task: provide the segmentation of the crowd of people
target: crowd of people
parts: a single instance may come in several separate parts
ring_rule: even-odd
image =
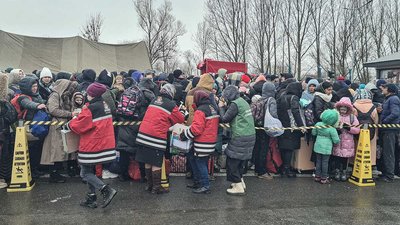
[[[300,149],[302,140],[313,146],[312,160],[315,164],[314,180],[322,184],[330,183],[332,179],[343,181],[348,180],[348,165],[355,154],[361,124],[400,124],[400,103],[397,85],[381,80],[365,84],[353,83],[341,75],[334,81],[306,77],[299,82],[289,73],[283,73],[279,76],[265,74],[253,75],[239,72],[229,73],[221,67],[216,74],[206,73],[199,76],[187,76],[178,69],[169,74],[147,70],[143,72],[133,69],[126,72],[112,72],[104,70],[97,74],[93,69],[86,69],[79,73],[72,74],[64,72],[54,74],[46,67],[28,74],[21,69],[6,69],[0,76],[0,188],[5,188],[10,181],[15,127],[18,120],[32,121],[37,119],[39,112],[47,114],[51,121],[66,122],[64,126],[49,126],[48,133],[42,137],[29,137],[29,152],[33,179],[49,174],[49,182],[64,183],[67,179],[63,170],[71,177],[78,175],[88,184],[89,190],[81,206],[97,208],[96,190],[103,195],[101,207],[107,207],[118,191],[104,183],[103,179],[119,177],[121,181],[129,180],[128,168],[132,159],[139,163],[142,181],[147,182],[146,191],[157,195],[170,191],[161,185],[161,169],[165,158],[170,158],[170,129],[176,124],[185,124],[186,128],[179,135],[180,141],[192,141],[192,145],[186,154],[188,175],[194,182],[188,185],[197,194],[210,193],[209,157],[226,157],[226,179],[233,184],[226,191],[233,196],[246,194],[246,185],[242,175],[253,166],[258,179],[269,180],[274,178],[267,166],[267,154],[272,152],[284,162],[276,168],[282,177],[292,178],[297,176],[291,165],[294,151]],[[394,128],[374,129],[370,127],[371,155],[374,170],[379,170],[383,181],[392,182],[398,169],[398,130]],[[78,152],[67,154],[60,129],[66,129],[80,136]],[[267,132],[271,122],[285,128],[300,127],[301,129]],[[140,122],[140,124],[124,126],[113,126],[113,121],[126,122]],[[96,176],[96,165],[102,164],[102,174]],[[305,129],[312,125],[320,126],[331,125],[326,128]],[[229,129],[221,128],[220,123],[229,124]]]

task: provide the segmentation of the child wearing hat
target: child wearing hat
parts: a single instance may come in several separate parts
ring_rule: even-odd
[[[82,202],[81,206],[92,208],[97,208],[97,203],[96,190],[101,192],[103,199],[101,207],[105,208],[110,203],[117,193],[117,191],[95,176],[94,171],[95,164],[107,163],[116,159],[115,142],[114,130],[112,117],[110,109],[101,96],[105,93],[107,89],[105,85],[96,82],[91,84],[87,89],[87,98],[88,102],[84,105],[80,114],[69,122],[68,127],[74,132],[80,136],[78,155],[78,162],[81,167],[81,171],[80,175],[84,181],[89,185],[89,191],[86,197],[86,201]]]

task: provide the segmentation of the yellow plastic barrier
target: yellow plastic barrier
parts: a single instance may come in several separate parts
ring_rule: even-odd
[[[349,182],[361,187],[368,186],[375,186],[375,183],[372,177],[371,153],[370,146],[370,134],[368,129],[363,129],[360,131],[360,135],[355,158],[353,171],[352,175],[349,180]]]
[[[161,185],[164,189],[169,190],[169,183],[168,178],[166,173],[165,158],[163,158],[162,168],[161,177]]]
[[[31,177],[30,161],[29,156],[27,137],[26,133],[26,129],[23,125],[22,127],[17,127],[16,132],[16,136],[14,150],[14,154],[12,168],[12,174],[11,183],[8,188],[6,192],[19,192],[30,191],[34,186],[34,182]]]

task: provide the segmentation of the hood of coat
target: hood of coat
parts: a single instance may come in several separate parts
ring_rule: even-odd
[[[339,111],[340,107],[346,107],[348,109],[347,114],[348,115],[352,114],[353,110],[353,106],[351,101],[350,98],[346,97],[344,97],[339,100],[341,101],[339,101],[335,104],[335,108]]]
[[[311,79],[307,84],[306,89],[305,91],[309,94],[313,94],[309,92],[309,86],[314,85],[316,89],[318,87],[319,83],[317,79]]]
[[[339,117],[339,113],[336,110],[332,109],[327,109],[329,110],[326,110],[322,113],[321,118],[322,122],[326,124],[326,125],[335,126],[338,121]]]
[[[9,85],[17,85],[21,80],[22,79],[20,75],[18,74],[20,73],[12,72],[11,74],[11,71],[8,75],[9,79],[8,81]]]
[[[295,82],[288,84],[288,85],[286,89],[286,93],[290,95],[294,95],[300,98],[301,98],[302,92],[302,87],[301,83],[297,82]]]
[[[171,98],[175,98],[174,97],[176,93],[176,90],[174,85],[172,84],[166,84],[164,85],[163,85],[160,91],[161,94],[167,95],[171,97]]]
[[[90,69],[87,69],[83,71],[82,75],[82,79],[83,81],[93,83],[95,81],[96,77],[96,72],[94,70]]]
[[[211,104],[210,98],[210,94],[202,90],[199,90],[195,92],[194,97],[194,104],[198,107],[205,104]]]
[[[7,101],[8,95],[8,75],[3,73],[0,73],[0,101]]]
[[[32,88],[33,84],[37,83],[38,82],[36,78],[32,76],[26,76],[26,77],[22,79],[19,83],[19,87],[22,93],[26,95],[32,96],[36,96],[40,94],[39,93],[38,90],[36,93],[32,93]]]
[[[377,86],[372,83],[369,83],[365,85],[365,90],[372,92],[376,91],[377,90],[378,90]]]
[[[332,98],[332,95],[328,95],[324,93],[318,92],[317,93],[316,91],[315,96],[319,96],[320,97],[326,102],[330,102]]]
[[[261,80],[257,82],[252,84],[252,87],[257,94],[261,95],[262,93],[264,83],[266,83],[266,81],[262,80]]]
[[[155,92],[155,88],[156,90],[157,86],[152,80],[153,79],[148,78],[144,78],[139,82],[138,86],[141,88],[147,89],[153,92],[154,94]]]
[[[262,87],[262,97],[267,98],[271,97],[275,98],[276,94],[276,89],[275,85],[271,82],[265,82]]]
[[[225,76],[227,72],[227,70],[223,68],[220,68],[218,71],[218,77],[222,79],[224,79]]]
[[[214,83],[214,79],[213,78],[209,73],[206,73],[202,75],[201,74],[200,79],[196,87],[197,87],[203,88],[209,91],[212,91]]]
[[[222,93],[223,98],[228,102],[231,102],[235,100],[240,97],[240,95],[239,91],[237,87],[233,85],[229,85],[229,86],[225,88],[225,89]]]
[[[62,95],[64,92],[68,87],[71,82],[71,81],[63,79],[59,79],[61,80],[57,80],[53,85],[52,90],[60,95]]]

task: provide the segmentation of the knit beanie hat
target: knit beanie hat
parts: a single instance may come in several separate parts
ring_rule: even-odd
[[[336,79],[339,81],[344,81],[346,79],[341,75]]]
[[[143,76],[142,72],[138,71],[134,71],[136,72],[133,72],[131,76],[133,80],[134,80],[138,83],[139,83]]]
[[[241,79],[241,81],[245,82],[247,84],[251,82],[251,78],[249,76],[245,75],[243,75]]]
[[[365,89],[366,84],[365,86],[365,84],[360,84],[359,87],[359,89]]]
[[[285,78],[286,80],[292,78],[294,78],[293,74],[289,73],[281,73],[281,76]]]
[[[175,79],[179,79],[179,77],[183,74],[182,70],[177,69],[177,71],[176,69],[173,73],[173,75]]]
[[[102,71],[101,71],[97,79],[97,82],[107,86],[110,89],[114,82],[114,77],[110,72],[105,69]]]
[[[384,84],[383,87],[386,87],[390,93],[397,94],[398,94],[398,88],[395,84],[391,84],[392,83],[388,84]]]
[[[377,81],[376,84],[377,88],[381,88],[379,87],[387,83],[385,80],[381,79]]]
[[[106,92],[107,88],[106,86],[100,83],[96,82],[89,85],[86,91],[88,95],[95,98],[95,97],[99,97],[103,95]]]
[[[51,72],[49,68],[45,67],[41,70],[40,75],[40,79],[47,77],[53,78],[51,77],[53,77]]]
[[[174,98],[176,91],[175,86],[171,84],[166,84],[164,85],[163,85],[160,91],[161,94],[166,94],[172,97],[173,98]]]

